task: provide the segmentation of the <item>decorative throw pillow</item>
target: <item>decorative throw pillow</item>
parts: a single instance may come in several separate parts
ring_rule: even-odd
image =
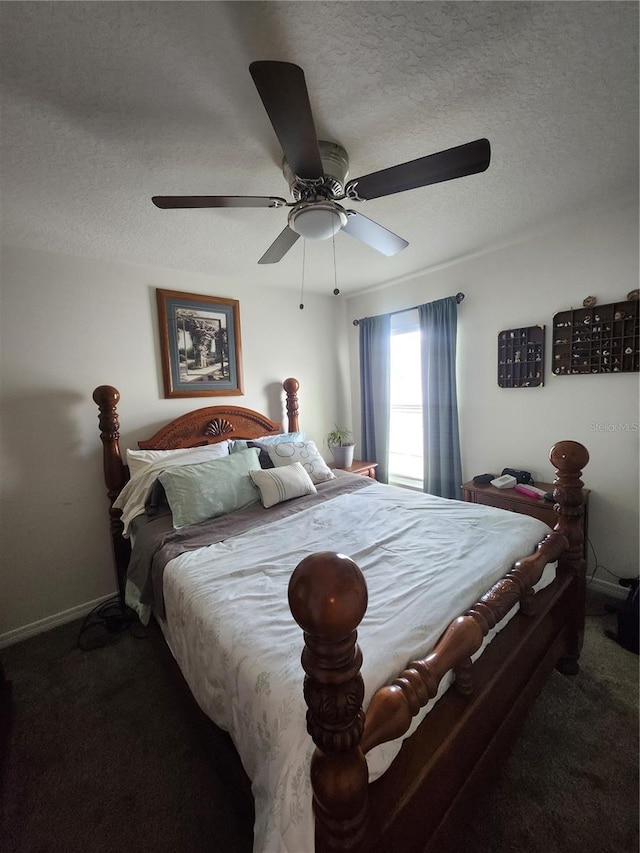
[[[259,446],[266,447],[283,442],[306,441],[306,436],[304,432],[289,432],[265,436],[254,439],[251,440]]]
[[[309,475],[300,463],[296,462],[281,468],[274,468],[270,470],[258,470],[250,471],[250,476],[254,483],[259,488],[263,506],[267,508],[288,500],[310,494],[316,493],[316,489]]]
[[[256,503],[260,500],[260,494],[249,475],[250,470],[258,468],[258,449],[252,448],[212,461],[169,469],[161,473],[158,478],[164,488],[173,517],[173,525],[176,529],[221,516]]]
[[[131,450],[127,449],[126,454],[127,463],[131,477],[149,465],[158,461],[173,460],[182,456],[186,457],[183,464],[191,464],[201,460],[205,461],[229,455],[229,441],[225,440],[214,444],[201,445],[196,447],[165,450]],[[194,454],[193,460],[189,457]]]
[[[267,448],[271,460],[276,468],[282,467],[298,462],[302,464],[314,484],[335,479],[335,475],[327,465],[313,441],[297,441],[295,442],[279,442]]]

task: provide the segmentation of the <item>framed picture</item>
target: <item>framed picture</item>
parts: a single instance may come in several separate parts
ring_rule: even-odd
[[[178,397],[232,395],[243,395],[239,301],[224,298],[156,289],[157,298],[164,386],[166,398]]]

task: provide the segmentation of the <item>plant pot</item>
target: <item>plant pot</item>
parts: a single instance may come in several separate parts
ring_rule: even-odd
[[[334,459],[335,465],[337,468],[344,469],[349,468],[353,463],[355,445],[347,445],[343,446],[335,446],[331,448]]]

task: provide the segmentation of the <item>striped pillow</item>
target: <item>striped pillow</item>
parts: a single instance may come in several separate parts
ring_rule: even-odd
[[[251,470],[249,474],[253,482],[259,489],[263,506],[268,508],[284,501],[310,494],[316,493],[316,489],[309,475],[301,463],[297,462],[284,467],[264,470]]]

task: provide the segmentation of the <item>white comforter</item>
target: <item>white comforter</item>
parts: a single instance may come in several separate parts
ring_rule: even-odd
[[[550,529],[535,519],[469,503],[446,500],[378,484],[321,504],[258,530],[194,552],[186,553],[168,563],[164,577],[167,639],[193,693],[203,710],[217,725],[231,733],[252,785],[256,810],[254,849],[257,853],[305,853],[314,849],[309,766],[313,745],[306,732],[300,656],[303,644],[302,632],[294,622],[287,605],[287,587],[293,569],[303,557],[315,551],[330,550],[348,554],[364,572],[369,592],[368,610],[358,632],[364,657],[365,708],[375,690],[393,678],[410,660],[429,652],[448,623],[483,595],[521,557],[531,552]],[[375,748],[368,756],[371,779],[382,774],[400,748],[400,741]]]

